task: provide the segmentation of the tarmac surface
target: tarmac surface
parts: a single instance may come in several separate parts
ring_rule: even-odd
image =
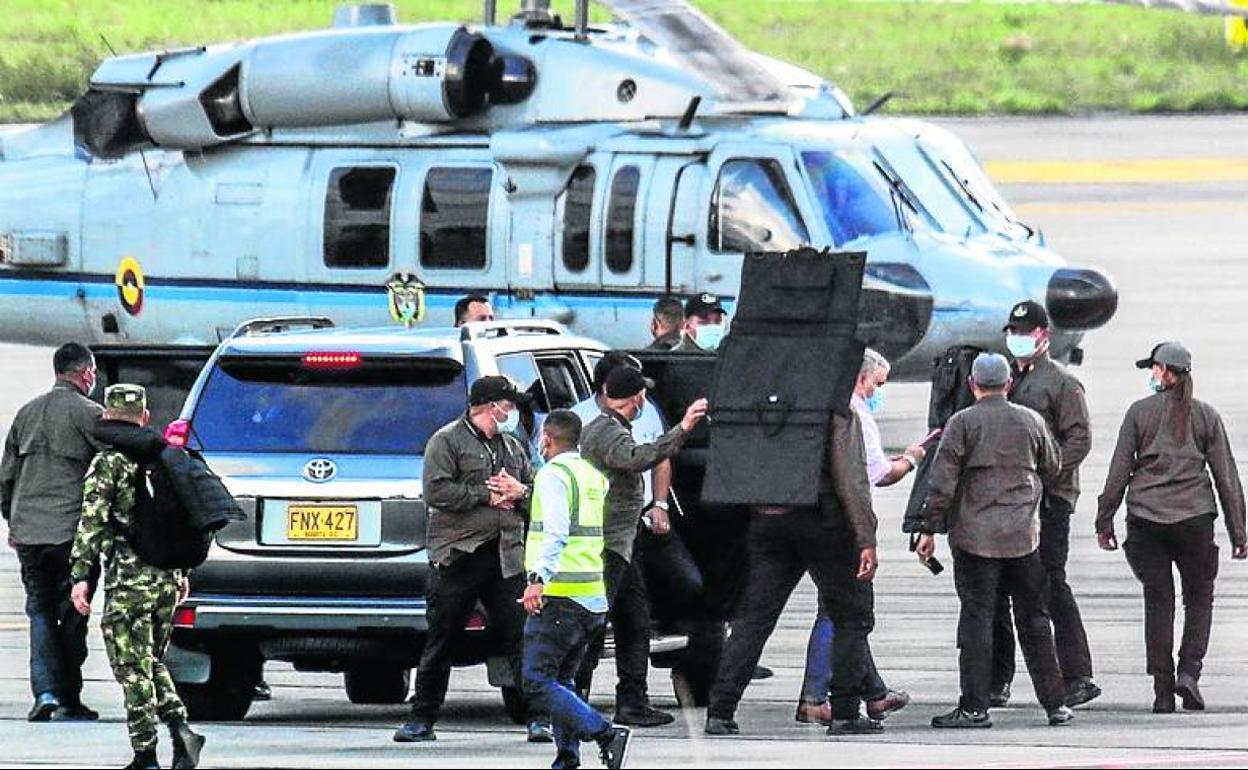
[[[957,613],[951,570],[933,578],[909,556],[899,526],[909,483],[877,492],[882,565],[877,584],[877,629],[871,641],[886,681],[914,696],[910,707],[889,719],[882,737],[835,739],[792,718],[816,597],[805,581],[790,603],[762,659],[777,675],[750,686],[738,715],[742,736],[709,739],[700,732],[705,713],[689,710],[670,727],[638,731],[630,766],[747,766],[774,767],[868,766],[1031,767],[1248,766],[1248,690],[1240,680],[1248,659],[1248,564],[1231,563],[1224,533],[1214,634],[1202,684],[1210,711],[1152,716],[1150,680],[1144,672],[1141,592],[1120,553],[1101,553],[1092,537],[1095,506],[1122,414],[1130,402],[1146,395],[1146,375],[1131,366],[1160,340],[1179,337],[1194,350],[1197,395],[1218,407],[1242,456],[1248,457],[1248,402],[1239,401],[1244,353],[1237,349],[1248,322],[1248,256],[1241,225],[1248,212],[1248,116],[1207,117],[940,121],[964,137],[997,179],[1022,218],[1042,228],[1052,245],[1073,263],[1104,267],[1117,280],[1122,299],[1116,319],[1084,341],[1088,362],[1076,372],[1088,388],[1095,444],[1083,471],[1083,494],[1076,513],[1069,571],[1089,633],[1102,698],[1081,709],[1073,725],[1050,729],[1034,699],[1020,658],[1013,704],[993,712],[992,730],[944,733],[931,730],[927,721],[956,703],[958,682],[954,636]],[[338,675],[302,674],[284,665],[268,666],[274,700],[256,705],[244,723],[201,725],[208,739],[203,766],[240,767],[484,766],[548,767],[553,749],[525,744],[521,730],[506,723],[500,700],[480,669],[456,672],[436,744],[391,744],[390,733],[406,713],[404,707],[361,707],[348,704]],[[107,666],[97,627],[93,628],[85,698],[104,715],[99,724],[31,725],[23,720],[30,701],[26,677],[27,633],[16,556],[0,548],[0,766],[122,766],[129,758],[119,692]],[[16,408],[50,382],[50,349],[0,345],[0,429],[6,429]],[[898,448],[922,435],[925,424],[926,387],[892,385],[883,421],[886,442]],[[657,706],[675,708],[665,671],[654,671],[650,688]],[[606,663],[595,686],[594,703],[609,710],[614,667]],[[586,767],[597,765],[587,744]],[[939,556],[950,564],[945,542]]]

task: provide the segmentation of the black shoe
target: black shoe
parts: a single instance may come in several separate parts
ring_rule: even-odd
[[[427,742],[437,740],[432,724],[424,721],[414,719],[400,726],[393,735],[393,741],[400,743]]]
[[[135,752],[131,762],[126,766],[124,770],[147,770],[154,769],[159,770],[160,766],[158,762],[156,751],[152,749],[143,751]]]
[[[534,720],[529,722],[526,729],[526,740],[530,743],[554,743],[554,736],[552,727],[549,721]]]
[[[989,705],[993,708],[999,708],[1008,705],[1011,698],[1012,690],[1010,683],[1006,683],[999,689],[994,689],[989,696]]]
[[[605,735],[599,738],[597,742],[600,748],[600,756],[605,767],[614,770],[624,767],[627,760],[632,731],[629,727],[619,726],[611,726]]]
[[[256,685],[253,692],[253,701],[268,701],[272,699],[272,691],[270,685],[262,679]]]
[[[880,733],[884,731],[884,725],[879,721],[867,717],[859,716],[853,719],[844,720],[834,719],[826,731],[826,735],[863,735]]]
[[[751,678],[753,680],[761,680],[770,678],[774,676],[774,671],[768,667],[759,665],[756,665],[752,673]]]
[[[1205,701],[1198,687],[1197,679],[1190,674],[1180,673],[1176,680],[1174,691],[1181,699],[1184,710],[1193,711],[1205,711]]]
[[[1070,686],[1065,701],[1065,705],[1072,708],[1086,704],[1102,695],[1102,689],[1089,677],[1082,677],[1073,682]]]
[[[708,716],[705,723],[704,730],[704,734],[721,736],[726,735],[736,735],[740,733],[739,725],[734,720]]]
[[[60,722],[89,722],[96,721],[100,718],[98,712],[80,703],[74,705],[62,706],[55,711],[51,717],[51,721]]]
[[[1074,712],[1068,707],[1064,705],[1047,710],[1048,724],[1051,726],[1059,726],[1069,724],[1074,718]]]
[[[575,770],[581,766],[579,756],[570,752],[559,751],[551,766],[552,770]]]
[[[184,721],[168,724],[168,727],[174,751],[172,761],[172,767],[176,770],[192,770],[198,766],[201,752],[206,740],[204,736],[193,731],[188,723]]]
[[[646,705],[638,707],[629,707],[618,709],[612,721],[617,724],[639,727],[654,727],[666,725],[671,723],[676,719],[673,715]]]
[[[978,712],[965,710],[959,706],[949,713],[932,718],[931,723],[932,728],[955,729],[986,728],[992,727],[992,722],[987,712]]]
[[[1175,697],[1173,693],[1167,694],[1156,694],[1152,709],[1152,713],[1157,714],[1173,714],[1176,710],[1176,706]]]
[[[60,702],[53,693],[41,693],[36,699],[29,712],[27,718],[28,722],[46,722],[50,720],[54,714],[61,706]]]

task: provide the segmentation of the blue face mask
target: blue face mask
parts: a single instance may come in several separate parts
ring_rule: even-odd
[[[1150,392],[1155,393],[1159,393],[1166,390],[1166,386],[1155,377],[1150,375],[1148,383]]]
[[[515,433],[519,426],[519,410],[513,408],[507,415],[506,419],[497,423],[499,431],[507,434]]]
[[[1009,334],[1006,338],[1006,345],[1011,355],[1015,358],[1028,358],[1034,355],[1036,351],[1037,343],[1036,339],[1028,335]]]
[[[725,336],[725,327],[721,324],[706,324],[696,328],[696,341],[698,346],[708,351],[716,351]]]
[[[875,413],[882,409],[885,401],[885,397],[882,387],[877,387],[873,394],[865,399],[866,406],[870,412]]]

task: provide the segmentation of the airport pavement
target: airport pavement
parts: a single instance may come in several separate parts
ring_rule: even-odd
[[[1069,572],[1086,620],[1103,695],[1066,728],[1046,728],[1020,661],[1014,705],[994,712],[993,730],[937,734],[926,725],[931,716],[952,707],[958,693],[954,631],[957,611],[950,570],[934,578],[912,560],[898,527],[909,484],[879,492],[882,568],[877,584],[878,624],[872,644],[886,680],[915,696],[911,707],[889,719],[884,736],[836,740],[792,720],[807,632],[815,610],[814,590],[805,582],[790,604],[762,660],[778,675],[750,686],[739,714],[743,736],[711,739],[701,736],[702,712],[688,712],[672,726],[638,733],[632,766],[870,766],[1027,767],[1248,766],[1248,692],[1242,680],[1248,657],[1248,564],[1230,563],[1224,533],[1213,642],[1202,684],[1211,709],[1203,714],[1150,715],[1151,683],[1144,673],[1141,594],[1121,555],[1098,552],[1091,532],[1095,504],[1122,413],[1130,402],[1146,394],[1146,376],[1130,365],[1162,338],[1181,338],[1194,349],[1196,394],[1219,407],[1240,453],[1248,457],[1248,405],[1240,396],[1245,373],[1242,329],[1248,328],[1248,255],[1241,229],[1248,207],[1248,117],[945,120],[1004,181],[1001,188],[1023,218],[1043,229],[1050,243],[1073,263],[1099,265],[1116,278],[1122,296],[1118,315],[1107,328],[1089,336],[1082,369],[1093,415],[1094,447],[1084,471]],[[244,723],[203,726],[209,738],[204,765],[228,767],[549,766],[553,750],[524,744],[521,730],[505,724],[501,703],[479,670],[457,672],[436,745],[392,745],[389,732],[403,718],[403,707],[359,707],[348,704],[338,676],[300,673],[274,664],[268,671],[275,698],[257,705]],[[0,766],[122,765],[128,758],[118,689],[112,682],[97,633],[93,631],[86,696],[105,718],[95,725],[29,725],[23,720],[29,701],[26,679],[26,630],[15,556],[0,552]],[[49,350],[0,345],[0,428],[6,428],[19,404],[48,383]],[[887,443],[900,447],[924,433],[927,390],[919,385],[891,385],[883,426]],[[664,672],[653,672],[651,686],[659,706],[675,706]],[[607,663],[595,688],[595,703],[607,709],[613,668]],[[1228,168],[1212,182],[1199,169]]]

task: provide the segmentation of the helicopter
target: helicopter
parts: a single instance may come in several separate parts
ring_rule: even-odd
[[[1082,335],[1112,319],[1119,299],[1111,277],[1095,269],[1067,265],[1038,230],[1018,219],[961,139],[930,123],[857,111],[842,90],[811,73],[750,51],[684,0],[608,0],[615,23],[590,24],[589,0],[578,0],[569,26],[542,0],[524,0],[515,17],[500,23],[496,0],[485,0],[481,24],[398,24],[390,6],[341,6],[330,29],[227,44],[113,56],[92,73],[87,92],[58,120],[0,134],[0,340],[53,343],[73,338],[112,344],[212,344],[248,318],[275,314],[328,316],[341,325],[451,325],[454,302],[466,293],[487,295],[500,318],[551,318],[615,347],[645,347],[652,304],[659,296],[713,293],[732,309],[745,253],[805,248],[867,252],[859,335],[893,362],[894,379],[926,380],[932,358],[956,343],[1000,350],[1006,313],[1021,298],[1042,302],[1053,320],[1052,354],[1078,364]]]

